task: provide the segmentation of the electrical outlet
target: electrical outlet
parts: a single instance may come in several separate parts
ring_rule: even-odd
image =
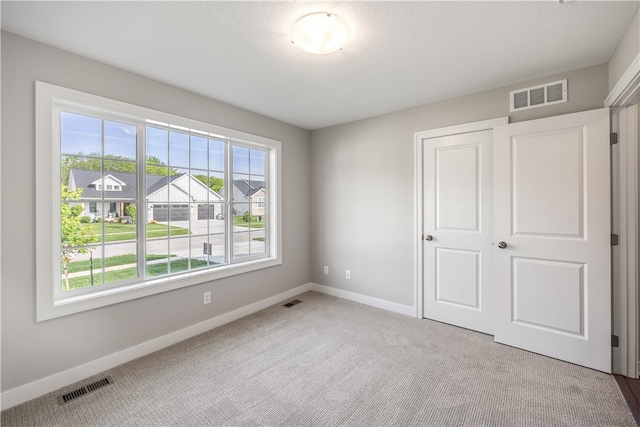
[[[346,274],[345,275],[346,279],[351,279],[351,272],[350,270],[346,270]]]
[[[327,275],[329,274],[329,268],[328,266],[324,266],[324,274]]]
[[[204,293],[204,304],[208,304],[211,303],[211,292],[209,291]]]

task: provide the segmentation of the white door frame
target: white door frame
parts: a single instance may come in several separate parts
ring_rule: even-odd
[[[414,278],[416,317],[420,319],[424,317],[423,296],[423,194],[423,178],[424,174],[423,165],[423,140],[431,138],[488,130],[493,130],[495,127],[508,124],[508,117],[487,120],[418,132],[414,133],[414,171],[415,205],[414,222],[415,226],[414,239],[414,256],[416,268],[414,274]]]
[[[638,289],[640,244],[638,236],[639,214],[638,193],[640,184],[638,180],[639,157],[638,120],[638,103],[640,99],[640,55],[639,53],[614,87],[605,101],[605,107],[610,107],[612,112],[611,123],[612,131],[618,133],[620,142],[612,147],[612,167],[613,199],[612,206],[613,232],[620,236],[619,245],[613,248],[612,270],[613,274],[613,334],[619,335],[619,348],[613,348],[613,373],[624,375],[633,378],[639,378],[639,336],[640,328],[638,324],[639,297],[640,293]]]

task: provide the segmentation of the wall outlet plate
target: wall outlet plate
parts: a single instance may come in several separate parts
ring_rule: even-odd
[[[204,304],[208,304],[211,303],[211,292],[209,291],[204,293]]]

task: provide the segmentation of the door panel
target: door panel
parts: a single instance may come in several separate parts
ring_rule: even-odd
[[[436,281],[436,302],[446,303],[475,309],[479,309],[480,281],[479,261],[480,253],[477,251],[468,251],[440,248],[436,248],[436,255],[435,271]]]
[[[582,202],[582,191],[584,187],[583,156],[585,140],[581,127],[554,133],[549,133],[514,136],[511,143],[512,149],[512,182],[514,186],[513,223],[513,234],[542,234],[547,235],[582,236],[583,215]]]
[[[483,131],[424,140],[423,160],[424,180],[424,210],[423,227],[425,236],[432,236],[432,240],[423,240],[424,268],[424,292],[423,297],[424,317],[487,333],[493,332],[491,281],[492,265],[491,233],[492,153],[491,149],[492,131]]]
[[[437,147],[435,151],[436,183],[435,188],[437,229],[463,230],[478,231],[478,186],[480,179],[478,175],[478,144],[447,147]]]
[[[520,258],[513,257],[513,279],[513,322],[549,330],[553,332],[559,331],[579,336],[584,336],[585,297],[584,292],[584,264]],[[556,295],[554,299],[549,299],[548,295]]]
[[[502,126],[494,129],[494,242],[503,241],[508,245],[503,249],[494,246],[495,337],[496,341],[607,372],[611,370],[611,313],[609,111],[603,109]]]

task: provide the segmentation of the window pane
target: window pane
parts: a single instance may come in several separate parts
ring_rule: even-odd
[[[207,139],[199,136],[191,136],[190,141],[190,159],[191,163],[190,164],[191,168],[206,170],[208,167],[208,143]]]
[[[61,282],[62,290],[66,291],[83,288],[91,286],[96,286],[102,284],[102,257],[101,246],[96,247],[86,248],[79,251],[67,252],[66,263],[64,256],[62,262],[62,278]]]
[[[213,193],[209,195],[209,202],[223,202],[226,198],[226,189],[224,177],[224,172],[209,172],[209,186],[213,192]]]
[[[233,220],[233,259],[235,260],[247,257],[250,255],[249,246],[249,242],[250,236],[249,231],[251,224],[250,207],[250,203],[234,203],[233,208],[234,215]]]
[[[135,161],[137,157],[137,144],[136,127],[133,125],[105,120],[104,123],[104,151],[105,157],[114,157],[128,159]]]
[[[103,197],[106,199],[116,199],[119,203],[130,202],[134,202],[137,198],[137,170],[136,163],[132,162],[120,161],[104,159],[104,168],[103,179],[96,182],[102,185]],[[118,216],[123,216],[124,212],[123,208],[117,209]]]
[[[251,209],[250,211],[252,216],[261,217],[257,220],[264,221],[266,214],[266,191],[264,187],[261,187],[259,190],[255,191],[251,197]]]
[[[100,171],[102,168],[102,159],[100,158],[73,156],[62,156],[60,167],[61,167],[60,174],[61,183],[64,185],[70,185],[71,172],[73,170],[89,170]],[[76,177],[81,180],[81,182],[77,182],[72,186],[75,188],[87,188],[84,181],[80,177]]]
[[[102,156],[102,138],[101,119],[67,112],[62,112],[60,117],[61,135],[61,154],[90,154],[98,156]]]
[[[174,273],[188,270],[189,266],[189,254],[190,250],[189,245],[189,238],[170,238],[170,249],[172,255],[170,259],[170,272]]]
[[[168,153],[168,131],[148,126],[146,128],[146,148],[147,164],[163,165],[166,166],[169,164]],[[149,169],[147,173],[152,173]]]
[[[149,211],[148,215],[153,217],[146,225],[146,238],[149,239],[160,238],[164,238],[168,237],[168,230],[169,230],[167,222],[159,222],[157,218],[168,215],[168,209],[166,204],[154,204],[149,207]]]
[[[90,204],[83,199],[83,192],[81,188],[69,188],[65,185],[61,185],[60,196],[61,200],[60,211],[60,217],[61,233],[60,237],[61,247],[60,257],[64,268],[69,263],[75,260],[82,259],[82,255],[88,254],[93,245],[100,241],[100,237],[101,229],[98,224],[91,224]],[[63,290],[71,289],[68,282],[68,277],[63,279],[64,285]]]
[[[191,269],[195,269],[208,267],[213,264],[213,245],[209,243],[208,236],[204,236],[192,237],[190,240],[190,257]]]
[[[170,149],[169,156],[169,166],[185,167],[189,167],[189,146],[188,142],[189,140],[188,135],[178,132],[171,131],[169,135],[169,145]]]
[[[232,150],[232,157],[233,171],[234,173],[245,174],[249,174],[249,149],[241,147],[234,146]]]
[[[233,200],[237,202],[247,202],[250,200],[250,196],[252,188],[250,184],[250,176],[247,174],[242,174],[234,173],[233,178],[233,188],[232,192]]]
[[[209,234],[209,220],[215,218],[215,205],[211,204],[201,203],[197,205],[197,213],[195,218],[191,222],[191,233],[195,235],[200,234]]]
[[[196,211],[196,205],[173,203],[169,203],[169,214],[170,236],[177,236],[188,235],[192,233],[192,226],[197,225],[197,223],[192,223],[190,219],[192,209]]]
[[[249,232],[234,232],[233,237],[233,260],[237,260],[246,258],[250,256],[249,243],[250,236]]]
[[[146,245],[146,254],[147,277],[153,277],[167,274],[169,254],[168,249],[168,239],[156,239],[154,240],[147,240]]]
[[[148,222],[153,220],[160,221],[166,221],[167,213],[161,216],[162,210],[167,208],[168,196],[168,192],[166,189],[168,188],[169,180],[168,176],[150,175],[146,175],[146,182],[147,216],[146,221]]]
[[[251,230],[251,239],[250,252],[252,256],[265,255],[266,253],[266,233],[264,228],[261,229],[257,228]]]
[[[134,279],[138,277],[137,258],[138,260],[136,240],[129,240],[120,243],[109,245],[105,245],[104,250],[104,265],[105,269],[104,274],[104,284],[111,283]]]
[[[225,159],[225,142],[217,140],[209,139],[209,169],[216,171],[224,171]]]
[[[265,174],[266,159],[265,158],[265,151],[252,149],[250,152],[250,171],[249,171],[251,175],[257,175],[264,176]]]
[[[225,234],[214,234],[209,236],[209,241],[212,246],[213,255],[211,258],[211,262],[214,264],[227,264],[226,255],[226,243],[227,239]]]

